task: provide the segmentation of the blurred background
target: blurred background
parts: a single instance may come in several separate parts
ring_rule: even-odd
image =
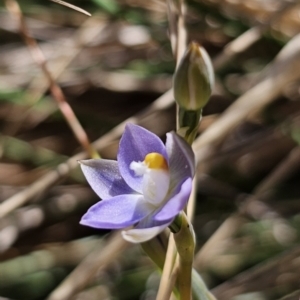
[[[19,1],[22,18],[16,1],[8,0],[0,4],[0,245],[0,299],[50,299],[121,299],[155,299],[160,276],[156,268],[137,245],[125,245],[117,233],[92,229],[79,225],[80,216],[98,199],[86,183],[77,165],[77,159],[85,157],[82,147],[59,108],[63,98],[67,100],[91,141],[97,140],[95,146],[103,158],[115,159],[123,122],[129,118],[165,139],[165,133],[176,128],[175,109],[170,91],[175,64],[170,44],[165,0],[110,0],[68,1],[91,13],[91,17],[47,0]],[[251,300],[298,300],[300,295],[300,88],[300,2],[295,0],[194,0],[187,2],[186,23],[189,40],[195,40],[205,47],[212,58],[216,74],[216,82],[211,100],[204,110],[204,115],[194,149],[199,162],[197,182],[198,187],[194,225],[197,237],[197,250],[195,254],[195,267],[218,299]],[[42,51],[37,51],[35,40]],[[25,27],[26,38],[21,34]]]

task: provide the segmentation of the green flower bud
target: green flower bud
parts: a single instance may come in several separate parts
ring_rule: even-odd
[[[205,49],[195,42],[191,42],[188,47],[174,75],[174,97],[179,106],[185,110],[194,111],[202,109],[207,103],[211,94],[214,78],[212,63]]]

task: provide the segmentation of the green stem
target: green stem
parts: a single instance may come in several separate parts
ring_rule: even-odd
[[[197,134],[199,124],[201,120],[202,114],[202,109],[196,110],[187,110],[179,106],[178,111],[179,120],[178,118],[179,126],[179,128],[177,132],[180,136],[182,136],[191,146]]]
[[[192,267],[194,254],[195,244],[195,240],[194,233],[192,227],[184,213],[181,213],[175,220],[176,223],[180,217],[181,223],[180,230],[176,233],[174,233],[174,237],[179,257],[179,271],[177,281],[180,297],[181,300],[190,300],[192,296]]]
[[[167,238],[165,234],[161,232],[161,234],[150,240],[146,242],[140,244],[142,248],[145,252],[150,258],[161,270],[163,269],[166,256],[167,248]]]
[[[179,264],[180,264],[179,268],[178,279],[178,286],[180,297],[181,300],[190,300],[192,295],[191,288],[191,282],[192,282],[191,278],[192,262],[191,263],[184,261],[180,256],[179,260]]]
[[[201,277],[194,268],[192,271],[192,278],[193,296],[193,300],[216,300],[216,299],[213,294],[211,294],[209,290],[207,288]]]

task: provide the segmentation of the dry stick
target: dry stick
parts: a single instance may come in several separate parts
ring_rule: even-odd
[[[174,2],[171,0],[167,0],[166,3],[167,7],[167,11],[169,30],[169,37],[173,54],[174,57],[177,57],[177,23],[174,11]]]
[[[240,215],[249,215],[255,218],[261,219],[272,211],[272,216],[284,223],[287,227],[291,227],[279,214],[266,204],[272,193],[271,190],[298,170],[300,166],[300,147],[298,146],[292,149],[289,153],[276,167],[255,189],[253,194],[245,199],[239,209]]]
[[[42,244],[38,250],[35,250],[28,254],[23,255],[0,262],[0,288],[7,287],[25,276],[44,270],[49,270],[58,267],[75,266],[97,247],[98,251],[102,251],[100,249],[104,248],[103,240],[95,237],[84,238],[61,244],[62,243],[54,243]],[[101,241],[101,248],[98,248]],[[15,266],[21,266],[18,268]]]
[[[196,199],[197,185],[198,179],[196,177],[197,174],[195,174],[193,181],[192,191],[188,202],[187,211],[187,216],[189,220],[191,223],[192,224],[194,218],[194,214],[196,203]]]
[[[91,16],[91,14],[84,10],[76,6],[66,2],[59,0],[51,0],[51,1],[65,6],[75,10],[84,14],[88,16]]]
[[[158,291],[156,298],[156,300],[166,300],[170,299],[177,277],[178,273],[178,263],[176,259],[177,253],[174,239],[173,234],[169,235],[166,257],[161,276],[160,283]],[[173,271],[171,270],[175,270],[175,272]]]
[[[77,30],[75,34],[61,42],[61,46],[59,50],[64,56],[63,61],[51,61],[51,69],[52,77],[55,81],[59,78],[69,65],[79,54],[82,50],[82,48],[91,43],[95,38],[98,35],[102,32],[108,27],[103,24],[96,21],[96,17],[92,17],[82,24],[81,28]],[[48,88],[48,84],[44,78],[40,77],[36,77],[31,83],[28,88],[30,95],[30,99],[29,104],[31,107],[39,101],[42,96]],[[26,112],[20,116],[19,115],[18,123],[14,125],[13,130],[10,126],[10,133],[16,134],[26,121],[30,113],[30,107]],[[37,122],[43,121],[40,119],[33,124],[37,126]],[[67,51],[68,55],[64,55]]]
[[[37,43],[30,35],[22,13],[19,6],[17,1],[13,0],[6,0],[6,5],[10,13],[17,18],[19,22],[20,30],[27,45],[31,53],[32,57],[41,69],[46,77],[47,78],[51,93],[53,97],[57,101],[58,106],[77,139],[81,145],[89,155],[91,157],[99,157],[96,151],[91,144],[86,133],[82,127],[72,109],[66,100],[61,88],[57,85],[48,69],[45,58],[42,52]]]
[[[82,211],[83,206],[82,199],[85,199],[84,203],[84,207],[88,208],[90,206],[94,204],[94,194],[88,187],[82,188],[73,185],[64,187],[62,189],[58,188],[59,194],[66,193],[71,196],[74,202],[72,202],[72,207],[67,211],[62,208],[60,201],[56,201],[56,198],[51,198],[51,206],[47,205],[50,201],[44,201],[47,203],[36,205],[31,205],[15,211],[12,214],[5,218],[0,219],[0,253],[4,252],[12,246],[20,236],[23,233],[27,231],[41,226],[41,225],[57,219],[57,212],[59,215],[59,219],[66,218],[70,215],[72,215]],[[8,232],[12,232],[14,234],[10,234],[8,239]],[[54,189],[54,194],[58,193]]]
[[[246,51],[246,50],[261,38],[262,34],[266,31],[271,27],[273,23],[283,16],[287,11],[291,9],[297,4],[293,0],[288,2],[282,2],[281,5],[276,12],[271,15],[268,21],[264,24],[253,27],[246,31],[237,38],[227,45],[225,47],[223,51],[218,56],[214,58],[213,64],[215,69],[220,69],[230,61],[239,53]]]
[[[276,294],[280,291],[285,291],[286,288],[295,287],[299,288],[299,281],[300,271],[299,265],[300,247],[297,246],[265,261],[237,275],[231,279],[214,288],[213,291],[220,299],[234,299],[236,295],[247,294],[253,292],[258,292],[264,290],[268,290],[268,294],[273,296],[272,292],[277,290]],[[250,296],[250,299],[265,299],[268,297],[261,297]],[[288,277],[282,280],[279,278],[284,274],[288,274]],[[299,299],[299,297],[292,297],[293,300]],[[280,285],[281,289],[277,289]]]
[[[245,93],[239,98],[223,113],[221,117],[212,124],[196,141],[193,147],[195,151],[197,162],[199,163],[210,156],[208,145],[212,146],[222,141],[231,130],[252,114],[253,115],[260,111],[280,95],[288,83],[299,79],[300,73],[300,35],[298,34],[289,42],[277,56],[272,64],[266,68],[265,77],[262,81]]]
[[[174,56],[176,59],[176,66],[177,68],[186,48],[187,36],[184,21],[184,4],[183,0],[167,0],[167,10],[169,22],[170,38],[172,48]],[[174,239],[173,234],[169,234],[168,247],[164,266],[162,272],[160,283],[158,291],[156,298],[158,300],[169,300],[171,296],[172,292],[178,273],[178,269],[179,265],[178,256]],[[177,128],[178,126],[178,117],[177,119]],[[178,106],[176,110],[178,113]]]
[[[234,234],[247,220],[244,216],[250,216],[257,219],[261,219],[268,214],[272,213],[272,217],[284,224],[288,229],[291,226],[275,211],[264,202],[268,200],[270,196],[268,192],[273,187],[277,185],[299,169],[300,165],[300,147],[295,147],[290,152],[288,156],[276,167],[274,171],[261,182],[255,189],[253,194],[245,199],[240,206],[238,212],[227,218],[221,226],[200,251],[196,258],[196,267],[200,270],[204,268],[221,252],[223,252],[222,247],[218,246],[220,242],[230,239]]]
[[[183,56],[186,49],[187,43],[187,32],[185,26],[185,12],[186,8],[185,5],[184,0],[179,0],[178,3],[178,17],[177,30],[176,49],[176,66],[177,68]],[[173,0],[173,3],[177,1],[178,0]]]
[[[101,251],[99,251],[99,247],[96,247],[81,263],[50,295],[46,300],[64,300],[68,299],[78,291],[85,287],[95,276],[100,270],[105,268],[117,258],[130,244],[123,239],[119,231],[115,231],[111,236],[107,242],[106,247]]]
[[[173,55],[176,58],[177,67],[180,62],[180,60],[183,55],[186,48],[187,38],[187,34],[185,26],[184,16],[185,12],[185,6],[183,0],[167,0],[167,12],[169,24],[169,31],[170,39]]]
[[[213,61],[213,65],[215,69],[220,69],[230,61],[232,61],[232,58],[238,54],[243,52],[247,50],[251,46],[260,39],[265,28],[261,26],[255,26],[246,31],[237,38],[230,43],[225,46],[223,51],[217,56],[215,57]]]
[[[254,193],[255,195],[263,197],[265,201],[265,199],[264,194],[280,183],[284,180],[288,178],[292,174],[299,170],[300,164],[300,147],[298,146],[294,148],[293,148],[284,160],[281,162],[279,164],[271,174],[266,177],[260,184],[255,187]]]
[[[260,111],[280,95],[289,82],[300,79],[300,33],[289,42],[277,56],[271,66],[267,68],[264,79],[234,102],[222,115],[219,119],[212,124],[197,140],[194,146],[198,165],[213,155],[213,146],[222,141],[230,131],[234,128],[241,122]],[[196,257],[196,264],[199,269],[216,249],[216,243],[222,239],[232,235],[234,231],[238,229],[242,221],[238,212],[229,217],[223,224],[207,242],[198,253]]]

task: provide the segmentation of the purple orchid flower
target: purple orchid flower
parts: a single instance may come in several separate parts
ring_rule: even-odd
[[[156,135],[137,125],[127,124],[120,143],[117,161],[101,159],[93,159],[80,161],[82,170],[87,180],[93,189],[102,200],[91,207],[86,214],[82,217],[81,224],[96,228],[107,229],[121,229],[133,225],[132,229],[122,231],[123,238],[134,243],[144,242],[154,237],[171,224],[174,219],[185,206],[191,193],[192,185],[192,180],[195,170],[194,154],[190,146],[174,132],[167,133],[166,146]]]

